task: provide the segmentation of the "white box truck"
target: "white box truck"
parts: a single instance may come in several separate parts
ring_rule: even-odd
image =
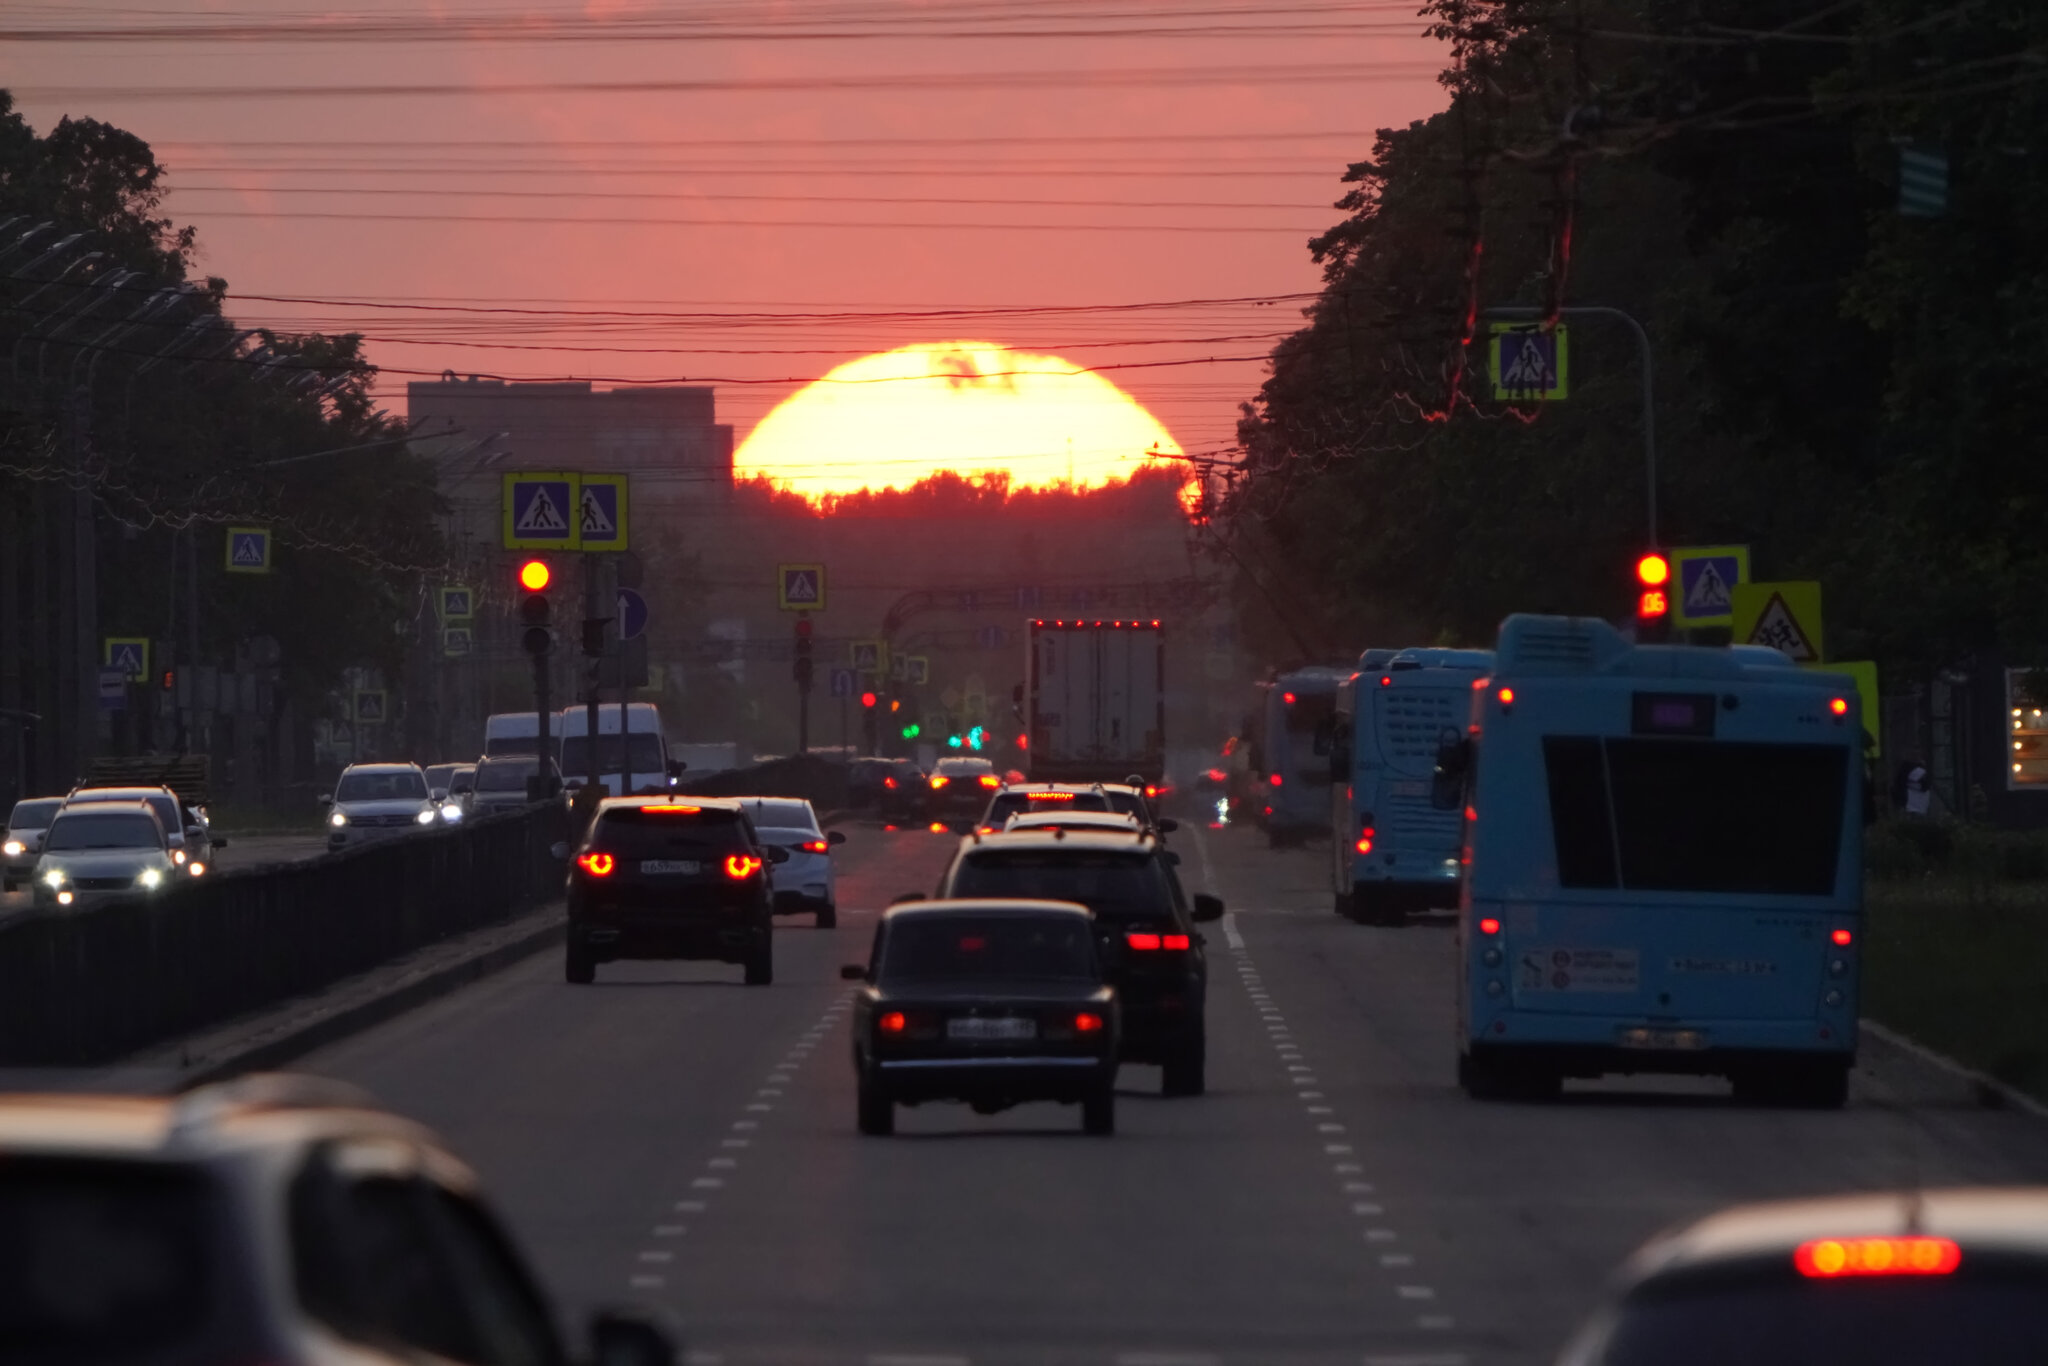
[[[1034,620],[1030,623],[1023,703],[1026,730],[1025,767],[1032,781],[1120,781],[1134,774],[1151,783],[1164,777],[1165,644],[1159,620]]]

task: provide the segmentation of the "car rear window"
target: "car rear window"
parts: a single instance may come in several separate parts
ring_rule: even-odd
[[[656,856],[673,852],[722,853],[744,849],[747,843],[745,826],[739,812],[727,809],[668,810],[622,807],[601,813],[589,845],[616,854],[632,856]]]
[[[86,812],[72,811],[61,815],[52,826],[43,846],[46,852],[100,849],[162,848],[162,840],[157,823],[148,815],[138,812]]]
[[[973,979],[1096,979],[1098,972],[1088,922],[1074,915],[936,916],[921,914],[892,920],[885,936],[880,976],[882,982]]]
[[[961,898],[1026,898],[1078,902],[1106,919],[1167,917],[1174,915],[1174,901],[1164,869],[1150,851],[1034,850],[980,850],[963,856],[946,895]]]
[[[1112,791],[1106,794],[1109,809],[1118,813],[1137,817],[1141,822],[1149,819],[1149,813],[1143,798],[1136,793]]]
[[[990,823],[1000,824],[1011,816],[1029,812],[1090,811],[1105,812],[1112,810],[1108,799],[1101,793],[1038,793],[1008,791],[999,793],[991,802]]]
[[[219,1266],[215,1226],[218,1189],[199,1173],[128,1163],[9,1157],[0,1166],[0,1360],[111,1363],[190,1358],[191,1346],[204,1330]]]
[[[757,827],[813,830],[817,828],[815,817],[808,802],[797,800],[760,800],[748,804],[751,817]]]
[[[46,829],[54,816],[64,803],[62,798],[24,800],[16,803],[9,817],[8,829]]]
[[[2048,1266],[2007,1263],[1974,1266],[1966,1252],[1963,1267],[1951,1275],[1846,1278],[1822,1283],[1775,1276],[1765,1283],[1688,1285],[1681,1288],[1647,1287],[1624,1304],[1597,1359],[1604,1366],[1786,1366],[1804,1366],[1823,1361],[1855,1362],[1859,1366],[1923,1366],[1937,1362],[1969,1363],[1973,1366],[2039,1366],[2048,1352]]]
[[[993,765],[987,759],[963,758],[946,758],[938,761],[934,769],[934,773],[952,776],[970,774],[993,773]]]

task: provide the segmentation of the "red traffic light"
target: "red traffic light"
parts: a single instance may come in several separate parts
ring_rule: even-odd
[[[877,705],[878,699],[876,693],[870,691],[861,693],[861,703],[864,708],[873,708]]]
[[[807,616],[799,615],[795,623],[795,634],[797,638],[807,640],[811,637],[813,628],[811,622]]]
[[[1663,619],[1669,612],[1669,600],[1667,592],[1661,588],[1647,588],[1640,592],[1637,615],[1639,620],[1644,621]]]
[[[1637,562],[1636,573],[1639,584],[1646,588],[1661,588],[1668,583],[1671,571],[1668,559],[1660,553],[1652,551],[1643,555]],[[1658,614],[1663,613],[1660,607]]]
[[[524,562],[520,567],[518,573],[518,581],[524,590],[537,593],[545,590],[551,582],[551,569],[545,561],[535,559]]]

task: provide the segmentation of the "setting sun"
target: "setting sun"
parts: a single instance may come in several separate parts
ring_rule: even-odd
[[[815,501],[830,495],[904,488],[947,470],[966,476],[1006,471],[1013,489],[1071,485],[1085,490],[1122,482],[1149,466],[1176,460],[1182,450],[1159,421],[1115,385],[1056,356],[1016,352],[988,342],[920,344],[866,357],[838,367],[776,407],[747,438],[734,457],[738,478],[762,477]]]

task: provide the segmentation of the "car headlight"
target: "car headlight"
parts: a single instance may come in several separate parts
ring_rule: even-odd
[[[329,824],[336,829],[348,825],[348,818],[345,812],[336,809],[329,816]]]
[[[171,851],[171,857],[174,864],[179,865],[183,865],[186,861],[187,856],[184,850],[180,848]]]
[[[57,867],[52,867],[45,870],[41,876],[41,880],[48,886],[52,888],[58,888],[68,879],[64,869]]]
[[[20,840],[7,840],[0,848],[0,853],[8,857],[18,857],[25,852],[25,845]]]
[[[187,865],[186,870],[189,875],[193,877],[203,876],[207,869],[205,863],[195,860]]]
[[[440,807],[440,815],[442,819],[449,821],[460,821],[463,816],[463,809],[458,803],[450,802]]]
[[[155,889],[160,886],[163,880],[162,875],[158,869],[150,868],[142,871],[138,878],[139,884],[146,889]]]
[[[437,818],[437,813],[431,808],[421,810],[415,817],[417,823],[421,825],[431,825]]]

